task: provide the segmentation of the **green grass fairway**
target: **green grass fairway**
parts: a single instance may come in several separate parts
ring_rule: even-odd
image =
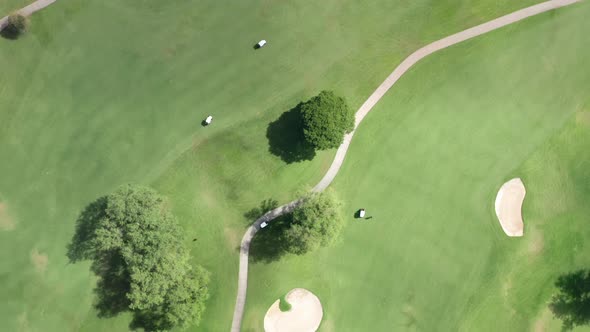
[[[559,330],[559,324],[546,309],[557,276],[577,269],[590,267],[588,218],[590,193],[590,78],[586,69],[590,52],[586,31],[590,31],[590,3],[585,3],[536,17],[435,54],[416,65],[382,100],[359,128],[334,186],[345,204],[348,223],[341,240],[336,246],[302,257],[289,257],[276,263],[251,265],[245,331],[260,331],[265,311],[282,294],[295,287],[303,287],[317,294],[324,307],[324,319],[320,331],[498,331]],[[527,187],[524,210],[525,236],[520,239],[506,237],[496,219],[493,206],[496,192],[505,180],[519,176]],[[353,213],[360,207],[366,208],[371,220],[354,220]]]
[[[184,228],[196,262],[201,263],[212,272],[211,297],[200,331],[228,331],[235,299],[238,259],[237,246],[248,221],[243,215],[264,199],[291,200],[299,188],[315,184],[330,163],[333,151],[320,154],[311,162],[287,164],[267,151],[266,126],[292,107],[323,89],[331,89],[347,97],[352,107],[358,107],[403,57],[428,42],[534,3],[536,0],[420,1],[383,0],[364,2],[354,0],[292,1],[247,0],[222,3],[212,0],[175,2],[158,0],[118,1],[61,0],[33,16],[29,33],[15,41],[0,39],[0,198],[0,311],[1,331],[126,331],[130,317],[98,318],[92,308],[94,279],[87,264],[70,264],[65,255],[77,215],[90,202],[127,182],[152,185],[168,198]],[[290,289],[250,297],[254,303],[279,296]],[[257,53],[251,47],[262,37],[270,43]],[[214,116],[213,125],[205,129],[199,124],[209,113]],[[253,286],[274,283],[270,273]]]
[[[0,18],[6,16],[19,9],[26,6],[34,1],[35,0],[2,0],[0,3]]]

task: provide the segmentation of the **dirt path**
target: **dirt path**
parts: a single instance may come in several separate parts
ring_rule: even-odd
[[[37,0],[29,5],[17,11],[17,13],[27,17],[40,10],[56,2],[58,0]],[[6,25],[8,20],[8,16],[6,16],[0,19],[0,30],[2,30]]]
[[[423,58],[437,51],[488,32],[541,13],[576,3],[581,0],[552,0],[523,9],[449,36],[429,44],[414,52],[401,63],[371,95],[356,113],[355,129],[374,106],[408,69]],[[242,240],[240,255],[240,260],[238,284],[238,291],[234,313],[231,331],[236,332],[240,331],[247,291],[248,263],[249,246],[253,237],[259,229],[260,223],[264,221],[268,222],[281,215],[291,211],[300,201],[294,201],[267,213],[255,222],[247,231]],[[339,147],[333,162],[323,179],[313,188],[313,192],[320,192],[329,186],[337,174],[343,162],[355,131],[345,136],[343,144]]]

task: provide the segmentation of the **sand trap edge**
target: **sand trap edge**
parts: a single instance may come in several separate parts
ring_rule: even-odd
[[[291,310],[283,312],[279,309],[280,299],[276,300],[267,311],[264,318],[264,332],[315,332],[319,327],[323,318],[323,308],[319,299],[316,295],[305,289],[301,288],[295,288],[288,292],[284,299],[291,304]]]
[[[522,217],[522,207],[526,192],[525,186],[520,178],[514,178],[503,184],[499,190],[495,202],[495,209],[496,215],[505,234],[510,237],[520,237],[524,235],[524,223]]]

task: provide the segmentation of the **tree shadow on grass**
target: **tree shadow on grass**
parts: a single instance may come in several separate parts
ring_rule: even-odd
[[[6,29],[4,29],[0,31],[0,37],[2,37],[4,39],[10,40],[14,40],[18,39],[19,35],[18,33],[15,33]]]
[[[131,311],[129,308],[130,302],[127,296],[130,290],[130,278],[125,261],[117,251],[99,253],[94,250],[93,245],[96,230],[100,222],[105,216],[105,210],[107,206],[107,197],[101,197],[88,205],[81,213],[76,222],[76,230],[71,242],[67,245],[67,255],[71,263],[88,260],[92,260],[91,271],[99,278],[94,291],[96,298],[94,305],[98,313],[98,318],[109,318],[114,317],[121,313]],[[151,326],[155,326],[156,315],[133,311],[133,319],[130,325],[130,329],[143,329],[151,332]]]
[[[284,237],[285,231],[291,226],[292,220],[292,214],[286,214],[270,222],[269,225],[257,232],[252,241],[250,248],[250,259],[254,262],[258,262],[269,263],[278,260],[287,253],[287,243]]]
[[[94,305],[98,312],[98,317],[103,318],[108,318],[116,316],[121,313],[129,310],[130,302],[126,296],[130,289],[129,275],[127,273],[125,263],[121,257],[117,254],[112,253],[96,259],[92,265],[92,270],[99,278],[94,292],[97,296],[97,300]]]
[[[107,206],[107,201],[106,197],[101,197],[88,205],[77,218],[75,234],[67,248],[67,255],[71,263],[74,263],[86,260],[92,260],[91,269],[98,278],[97,284],[94,292],[97,297],[95,304],[99,317],[104,318],[113,317],[122,312],[129,310],[129,302],[126,296],[129,290],[129,277],[127,274],[124,261],[117,252],[99,254],[94,250],[93,245],[96,230],[100,222],[105,216],[105,210]]]
[[[279,205],[278,201],[270,198],[261,202],[259,207],[254,208],[246,212],[243,216],[246,218],[247,226],[251,225],[255,221],[266,213],[278,207]]]
[[[269,151],[274,155],[279,156],[282,160],[288,164],[308,160],[312,160],[315,156],[315,149],[305,141],[303,134],[303,125],[301,113],[302,102],[298,105],[283,114],[276,120],[268,125],[266,136],[269,142]]]
[[[81,213],[76,221],[75,232],[71,242],[67,247],[67,256],[72,264],[80,261],[94,259],[94,254],[93,245],[92,243],[96,229],[100,220],[105,217],[105,211],[107,204],[106,197],[101,197],[88,205]]]
[[[15,40],[22,36],[24,33],[23,31],[19,31],[17,28],[11,25],[6,25],[5,27],[0,30],[0,37],[1,37],[8,40]]]
[[[0,31],[0,37],[10,40],[17,40],[21,35],[21,33],[9,27],[8,26],[1,30]]]
[[[590,270],[581,270],[575,272],[563,275],[558,278],[555,284],[559,292],[553,296],[549,305],[550,309],[556,318],[562,320],[563,326],[563,330],[570,330],[577,326],[586,325],[590,324]]]
[[[172,329],[173,327],[165,317],[165,313],[155,313],[147,311],[139,311],[134,313],[132,321],[129,326],[131,330],[156,331],[167,331]]]

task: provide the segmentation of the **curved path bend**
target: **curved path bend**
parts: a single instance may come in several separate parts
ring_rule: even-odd
[[[400,64],[395,69],[364,103],[355,114],[355,130],[363,119],[374,106],[407,70],[423,58],[437,51],[475,37],[538,14],[555,9],[573,4],[582,0],[552,0],[528,7],[449,36],[424,46],[410,55]],[[254,236],[260,228],[262,222],[269,222],[281,215],[292,211],[302,201],[296,200],[266,213],[252,224],[247,230],[241,241],[239,267],[238,290],[234,312],[231,331],[236,332],[240,331],[244,308],[246,299],[247,287],[249,252],[250,244]],[[320,192],[329,186],[337,174],[343,162],[355,131],[345,135],[344,141],[338,149],[335,157],[329,169],[323,178],[311,191]]]
[[[27,17],[40,10],[56,2],[58,0],[38,0],[34,2],[25,7],[15,12],[26,17]],[[0,30],[4,29],[4,28],[8,22],[8,16],[4,16],[6,17],[0,18]]]

